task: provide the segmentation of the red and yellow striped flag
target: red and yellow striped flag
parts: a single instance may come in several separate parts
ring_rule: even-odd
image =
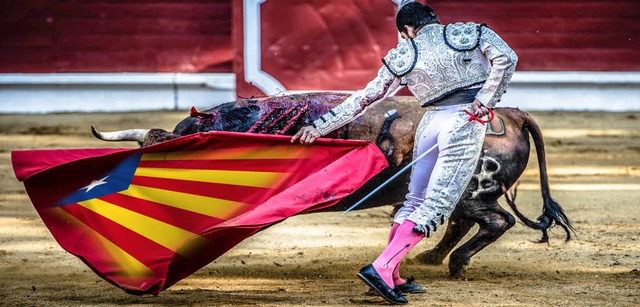
[[[12,161],[17,178],[22,181],[36,209],[54,237],[63,248],[81,259],[103,278],[130,293],[158,293],[206,265],[249,236],[263,228],[293,215],[331,206],[354,191],[387,166],[384,156],[373,144],[361,141],[320,139],[312,146],[290,144],[290,137],[282,136],[217,132],[191,135],[141,149],[85,149],[12,151]]]

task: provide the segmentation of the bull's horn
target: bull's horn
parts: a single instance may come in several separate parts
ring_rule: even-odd
[[[102,132],[98,131],[96,127],[92,125],[92,132],[95,137],[101,140],[108,141],[136,141],[142,143],[146,135],[150,130],[144,129],[133,129],[125,130],[110,132]]]

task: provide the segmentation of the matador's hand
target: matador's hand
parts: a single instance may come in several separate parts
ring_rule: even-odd
[[[479,100],[475,99],[474,99],[472,103],[472,110],[474,114],[476,117],[481,118],[485,116],[489,115],[489,111]]]
[[[322,135],[320,133],[315,127],[311,126],[306,126],[302,128],[292,137],[291,142],[293,143],[297,141],[299,139],[301,144],[303,144],[307,145],[312,144],[315,140],[316,139]]]

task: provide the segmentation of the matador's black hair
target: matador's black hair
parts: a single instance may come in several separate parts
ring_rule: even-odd
[[[399,32],[406,33],[405,25],[411,26],[417,29],[427,24],[436,23],[440,23],[439,19],[431,6],[423,4],[419,2],[411,2],[401,7],[397,13],[396,18],[396,25]]]

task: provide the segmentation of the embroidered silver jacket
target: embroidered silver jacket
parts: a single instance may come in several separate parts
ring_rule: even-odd
[[[429,105],[458,90],[483,84],[475,98],[491,109],[501,98],[506,89],[515,69],[517,58],[515,53],[494,31],[483,25],[472,23],[456,23],[447,25],[431,24],[421,29],[415,38],[402,41],[383,58],[383,65],[379,70],[376,78],[368,83],[365,88],[356,92],[313,123],[323,136],[353,120],[366,109],[395,91],[401,85],[406,85],[423,107]]]

